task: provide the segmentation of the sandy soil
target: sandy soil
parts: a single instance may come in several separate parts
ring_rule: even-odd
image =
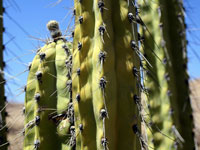
[[[194,122],[195,124],[195,129],[194,129],[196,140],[196,144],[198,145],[199,149],[200,150],[200,79],[196,80],[192,80],[190,83],[191,99],[193,111]]]
[[[9,143],[10,141],[10,145],[8,149],[9,150],[22,150],[23,142],[23,134],[22,134],[24,123],[24,118],[22,110],[23,106],[23,104],[19,104],[9,103],[7,107],[7,111],[9,115],[7,118],[7,125],[9,129],[8,138]]]

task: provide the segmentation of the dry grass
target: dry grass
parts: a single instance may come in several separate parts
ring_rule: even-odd
[[[190,83],[191,99],[193,111],[194,122],[195,124],[195,128],[194,130],[196,139],[196,143],[198,146],[200,150],[200,79],[196,79],[198,80],[192,80]]]
[[[7,122],[9,123],[13,123],[13,125],[9,130],[8,139],[11,143],[9,147],[9,150],[22,150],[23,142],[23,135],[21,134],[19,135],[23,128],[24,116],[23,118],[22,112],[23,104],[18,104],[10,103],[7,108],[7,112],[9,113],[9,117],[7,118]],[[191,90],[191,99],[192,103],[193,111],[195,126],[196,142],[198,143],[199,149],[200,147],[200,79],[198,80],[194,80],[190,82]],[[17,137],[19,138],[16,138]]]
[[[9,146],[8,150],[22,150],[23,142],[23,136],[22,131],[24,122],[24,118],[22,110],[23,106],[23,104],[19,104],[9,103],[7,107],[7,111],[9,115],[7,118],[7,121],[9,130],[8,137],[8,141],[10,142],[10,146]]]

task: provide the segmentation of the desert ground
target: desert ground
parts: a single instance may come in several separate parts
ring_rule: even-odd
[[[9,130],[8,135],[8,140],[10,143],[8,150],[22,150],[23,142],[23,133],[24,121],[23,108],[23,104],[12,103],[8,103],[7,107],[7,111],[9,116],[7,117],[7,121],[8,125],[7,125]]]

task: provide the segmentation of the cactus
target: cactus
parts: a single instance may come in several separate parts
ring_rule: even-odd
[[[162,40],[162,33],[159,27],[160,19],[158,11],[158,1],[152,2],[150,1],[146,2],[140,1],[141,8],[141,17],[144,22],[146,26],[141,29],[144,37],[143,48],[144,54],[152,66],[152,67],[146,65],[145,69],[147,73],[146,72],[147,77],[145,79],[145,85],[148,90],[148,102],[150,106],[149,111],[151,118],[150,123],[151,121],[151,131],[147,131],[149,144],[156,149],[173,149],[174,136],[171,130],[173,124],[172,119],[170,115],[170,100],[168,94],[167,95],[168,89],[168,77],[166,65],[162,62],[165,58],[165,47],[161,48]],[[148,30],[151,32],[149,34]]]
[[[4,10],[3,6],[3,2],[4,1],[0,0],[0,35],[1,33],[0,38],[0,46],[1,44],[0,53],[0,111],[1,109],[0,116],[0,145],[2,145],[1,149],[4,150],[6,150],[8,145],[7,142],[6,136],[7,128],[5,126],[6,123],[5,119],[6,115],[5,106],[6,105],[5,103],[4,86],[5,82],[3,70],[4,68],[4,64],[5,66],[3,59],[4,61],[3,56],[3,52],[4,48],[3,41],[3,29],[4,31],[3,24],[3,14]]]
[[[61,32],[60,32],[58,23],[55,21],[50,21],[47,26],[51,33],[53,40],[48,42],[47,42],[45,46],[38,50],[37,54],[31,64],[26,88],[25,113],[25,131],[24,150],[37,149],[60,149],[67,150],[71,149],[71,145],[73,141],[70,138],[73,132],[72,128],[74,123],[72,102],[71,83],[71,51],[72,45],[63,38]]]
[[[184,11],[182,1],[177,1],[173,0],[169,1],[159,0],[161,1],[151,2],[145,2],[142,13],[143,12],[147,11],[146,16],[143,17],[144,21],[151,32],[151,36],[147,31],[146,41],[144,47],[148,59],[153,66],[153,76],[149,77],[146,83],[150,88],[150,95],[149,93],[151,107],[150,112],[152,116],[152,120],[157,123],[162,132],[173,137],[173,149],[178,149],[183,150],[190,149],[194,147],[194,139],[192,130],[193,126],[192,113],[189,96],[188,77],[186,70],[187,68],[187,57],[185,33],[184,15]],[[160,137],[159,138],[156,133],[151,136],[154,140],[154,147],[160,149],[164,145],[168,150],[170,146],[172,149],[172,143],[168,138],[168,143],[166,143],[166,138]],[[163,60],[162,64],[157,57],[151,53],[150,53],[151,47],[157,55]],[[160,8],[155,8],[160,2]],[[158,9],[160,13],[155,13],[156,9]],[[167,115],[168,110],[172,116]],[[171,117],[174,124],[170,123]],[[154,21],[148,20],[154,17]],[[158,26],[162,29],[159,32]],[[162,22],[158,25],[158,20]],[[170,109],[169,105],[168,98],[170,101]],[[159,19],[158,16],[159,14],[161,18]],[[160,86],[158,89],[154,88]],[[145,6],[149,5],[149,7]],[[154,85],[158,83],[158,85]]]
[[[95,149],[102,150],[100,149],[120,150],[124,149],[128,150],[139,149],[140,145],[139,140],[143,148],[147,146],[139,131],[140,126],[137,107],[140,98],[139,89],[140,80],[139,75],[139,57],[136,52],[138,52],[137,35],[135,10],[131,1],[118,0],[114,1],[113,0],[107,1],[101,0],[95,1],[75,0],[75,26],[73,46],[73,71],[80,70],[80,75],[74,74],[72,75],[73,81],[72,87],[74,104],[76,136],[76,149],[84,149],[91,150]],[[136,103],[134,102],[134,98],[136,99]],[[81,131],[79,126],[82,126]]]
[[[193,139],[191,134],[193,125],[189,118],[191,115],[191,107],[187,97],[189,96],[188,83],[188,77],[186,73],[186,45],[183,13],[181,11],[182,3],[174,0],[169,2],[161,1],[155,1],[161,5],[161,19],[156,12],[157,5],[147,2],[143,5],[144,9],[143,13],[151,11],[144,18],[145,26],[139,16],[133,2],[124,0],[108,1],[101,0],[95,1],[75,0],[74,5],[75,25],[73,45],[65,40],[60,32],[58,23],[54,21],[49,22],[47,26],[50,31],[53,40],[46,43],[45,46],[39,49],[31,65],[26,88],[25,115],[25,129],[24,133],[25,137],[24,146],[24,150],[35,149],[60,149],[95,150],[93,149],[104,150],[133,150],[153,148],[158,149],[177,149],[184,150],[189,149],[194,146]],[[144,66],[141,57],[145,59],[147,66],[152,66],[144,69],[153,70],[149,75],[145,84],[149,87],[150,109],[150,123],[142,117],[141,91],[145,90],[141,81],[140,68]],[[144,52],[147,59],[140,53],[138,41],[142,39],[137,32],[137,24],[144,26],[152,31],[151,33],[144,31],[145,40],[144,45]],[[140,123],[142,121],[150,124],[152,133],[148,133],[149,137],[154,140],[153,147],[151,143],[145,141],[140,130]],[[152,21],[148,20],[151,16],[156,17],[156,21]],[[187,125],[187,129],[183,128],[181,124]],[[145,7],[149,4],[152,10]],[[185,68],[178,69],[182,64]],[[162,23],[159,29],[159,19]],[[177,37],[176,41],[173,40],[173,36]],[[180,115],[184,109],[184,116]],[[184,89],[184,94],[180,91]],[[168,115],[171,111],[172,116]],[[182,29],[179,33],[178,29]],[[182,50],[177,51],[178,48]],[[187,102],[183,101],[185,98]]]
[[[177,129],[184,140],[184,142],[180,145],[178,149],[184,150],[189,149],[194,149],[194,133],[192,132],[193,128],[192,110],[191,107],[189,95],[189,89],[187,69],[187,55],[186,46],[187,42],[185,36],[184,12],[183,3],[182,5],[182,0],[177,1],[175,0],[168,1],[160,0],[161,18],[162,25],[161,28],[163,32],[163,35],[166,46],[168,56],[167,61],[167,70],[169,70],[169,89],[171,93],[170,96],[171,106],[172,112],[173,110],[172,116],[174,124],[173,127]],[[177,140],[180,139],[177,134]]]

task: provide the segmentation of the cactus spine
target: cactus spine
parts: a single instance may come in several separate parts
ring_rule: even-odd
[[[143,1],[140,3],[141,7],[141,16],[143,21],[145,22],[146,26],[151,33],[149,33],[143,26],[144,46],[144,54],[152,66],[153,67],[146,66],[147,74],[146,72],[147,78],[146,76],[145,84],[148,90],[148,98],[150,106],[149,110],[151,118],[151,124],[152,131],[148,131],[148,137],[149,145],[153,145],[154,149],[173,149],[174,140],[174,136],[171,130],[173,124],[172,119],[170,115],[170,101],[168,93],[168,75],[166,65],[162,62],[165,58],[165,52],[164,47],[161,46],[162,42],[162,33],[159,28],[160,18],[158,11],[158,1],[153,2],[149,1],[144,3]]]
[[[73,107],[71,107],[71,47],[71,43],[67,42],[62,36],[57,22],[51,20],[47,26],[51,33],[53,41],[47,42],[45,46],[38,50],[37,54],[34,59],[31,65],[27,83],[26,91],[25,112],[26,117],[25,120],[25,135],[24,148],[25,150],[36,149],[59,149],[68,150],[72,148],[72,144],[70,128],[73,124]]]
[[[2,146],[1,148],[2,150],[6,150],[8,144],[5,145],[6,142],[7,144],[6,135],[6,130],[7,130],[5,126],[6,123],[5,122],[6,113],[5,110],[5,99],[4,90],[5,92],[4,86],[5,82],[3,70],[4,70],[3,52],[4,48],[3,41],[3,30],[4,32],[3,23],[3,14],[4,10],[3,6],[3,2],[4,1],[0,0],[0,35],[1,33],[0,38],[0,47],[1,45],[0,52],[0,111],[1,109],[0,116],[0,145]]]
[[[118,150],[127,149],[125,150],[139,149],[139,142],[137,141],[143,142],[139,129],[139,122],[137,125],[137,108],[132,97],[136,96],[139,97],[137,84],[141,81],[138,78],[139,59],[135,52],[138,48],[137,41],[137,35],[136,24],[134,23],[135,13],[131,2],[123,0],[112,1],[94,0],[90,1],[80,0],[74,0],[76,16],[75,19],[75,27],[73,47],[73,69],[74,71],[80,68],[80,75],[73,74],[73,85],[72,83],[75,117],[75,121],[77,149],[91,150],[96,149],[100,150],[103,149]],[[83,125],[83,130],[80,131],[79,126]]]

